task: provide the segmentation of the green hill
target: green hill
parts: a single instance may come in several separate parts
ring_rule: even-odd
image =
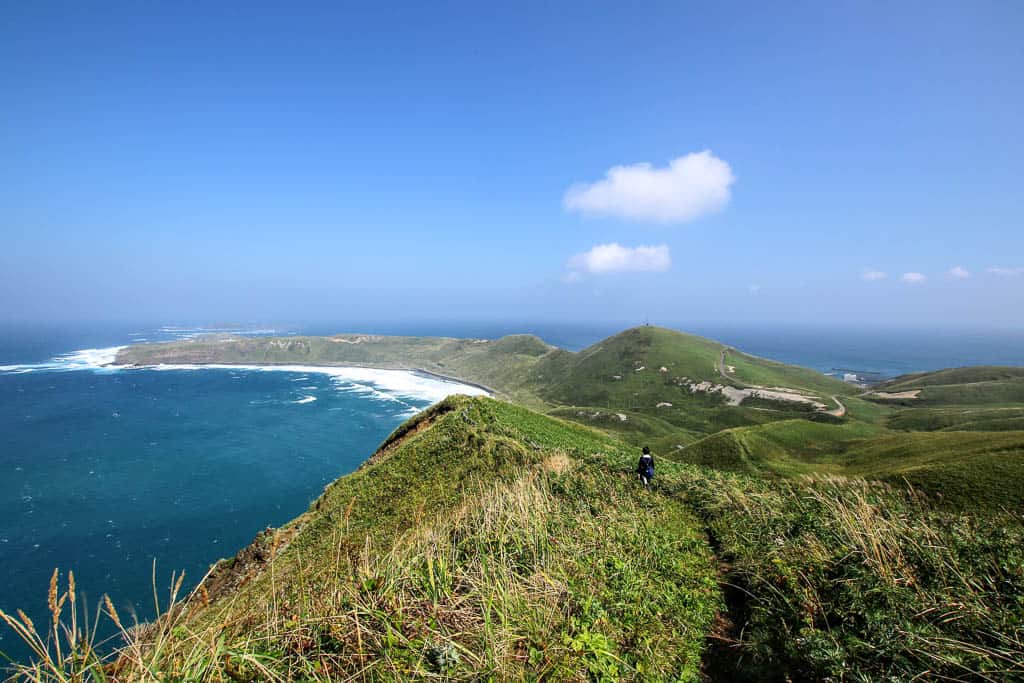
[[[855,479],[771,480],[715,473],[707,469],[660,460],[654,489],[644,492],[633,476],[635,449],[599,432],[491,399],[452,397],[400,427],[359,470],[332,483],[304,514],[279,530],[268,530],[230,560],[222,561],[186,600],[173,604],[157,622],[132,629],[108,602],[103,615],[124,625],[128,645],[108,664],[97,661],[86,640],[49,657],[17,677],[24,680],[332,681],[337,680],[684,680],[904,680],[932,676],[953,680],[1011,678],[1023,675],[1024,527],[1011,515],[978,519],[936,509],[900,489]],[[76,603],[61,581],[50,594],[57,624]],[[795,425],[775,425],[778,443],[794,440]]]
[[[890,415],[887,421],[888,426],[894,430],[913,431],[1019,431],[1024,430],[1024,407],[1000,407],[990,408],[983,406],[957,406],[955,407],[920,408],[908,408],[900,410]]]
[[[161,344],[140,344],[123,349],[116,358],[117,364],[277,364],[362,365],[387,368],[417,369],[484,386],[498,395],[533,408],[558,411],[559,415],[594,426],[605,427],[637,442],[647,440],[680,443],[727,428],[802,417],[836,407],[832,396],[850,394],[855,388],[816,372],[740,354],[715,341],[658,327],[644,326],[624,331],[577,353],[551,347],[531,335],[516,335],[494,340],[358,335],[337,335],[330,337],[245,338],[216,336]],[[732,377],[736,373],[774,390],[770,396],[755,396],[753,384]],[[624,427],[601,419],[610,412],[635,420]],[[564,407],[586,409],[580,416]]]
[[[871,400],[910,407],[970,406],[1005,406],[1017,404],[1024,408],[1024,368],[989,366],[957,368],[901,376],[875,387],[867,396]]]
[[[671,459],[725,471],[772,477],[792,477],[802,475],[840,475],[909,484],[927,494],[940,505],[964,509],[998,508],[1019,509],[1024,505],[1024,431],[983,432],[892,433],[880,427],[861,422],[836,425],[816,424],[801,419],[722,431],[667,453]]]
[[[804,420],[787,420],[762,425],[724,430],[668,454],[671,459],[737,473],[773,476],[793,476],[803,474],[839,472],[834,463],[834,457],[859,444],[885,433],[884,429],[867,423],[856,422],[837,425],[816,423]]]

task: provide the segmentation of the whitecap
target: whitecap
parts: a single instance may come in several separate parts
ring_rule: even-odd
[[[0,366],[0,373],[11,374],[19,374],[37,371],[64,371],[87,370],[113,372],[119,369],[115,367],[107,367],[115,361],[117,353],[126,346],[117,346],[113,347],[90,349],[81,349],[57,356],[49,361],[41,363],[36,363],[9,365]]]
[[[313,402],[317,400],[317,398],[313,396],[305,396],[297,400],[291,402],[294,404],[304,404]]]
[[[393,401],[408,406],[404,399],[435,403],[453,394],[485,396],[490,394],[482,388],[411,371],[354,367],[296,365],[178,364],[162,364],[138,367],[144,369],[161,371],[229,370],[240,371],[285,372],[303,375],[317,374],[329,376],[337,390],[364,394],[383,400]]]

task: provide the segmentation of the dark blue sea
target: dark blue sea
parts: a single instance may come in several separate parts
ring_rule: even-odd
[[[510,322],[498,324],[333,324],[278,326],[105,325],[0,326],[0,609],[24,608],[38,623],[45,623],[46,590],[52,569],[73,570],[91,606],[107,592],[119,610],[144,620],[153,616],[151,575],[154,561],[159,585],[166,588],[172,571],[186,571],[186,587],[199,580],[214,560],[232,555],[264,527],[281,525],[304,511],[328,482],[356,468],[398,424],[444,396],[466,388],[405,373],[361,370],[323,372],[314,368],[104,369],[120,345],[184,338],[212,330],[241,334],[327,334],[339,331],[483,337],[492,338],[515,332],[531,332],[556,345],[576,351],[622,329],[626,324],[565,325]],[[828,372],[852,371],[876,377],[968,364],[1024,364],[1024,334],[1011,332],[891,331],[735,328],[680,324],[670,326],[708,336],[751,353]],[[0,651],[22,658],[26,653],[0,625]]]

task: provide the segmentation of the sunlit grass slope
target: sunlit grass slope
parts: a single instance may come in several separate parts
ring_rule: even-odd
[[[696,679],[706,635],[720,602],[710,551],[692,514],[678,500],[643,493],[631,476],[632,453],[598,433],[488,399],[451,398],[402,428],[365,467],[331,485],[305,515],[275,536],[280,544],[268,568],[254,576],[238,578],[238,586],[192,614],[168,648],[167,661],[189,662],[197,645],[218,639],[232,656],[201,664],[215,669],[213,681],[230,676],[341,679],[362,674],[369,680],[404,680],[442,676],[459,680],[543,678],[564,679]]]
[[[865,422],[850,422],[840,425],[817,424],[801,419],[722,431],[666,454],[672,459],[726,471],[773,477],[788,477],[813,474],[837,474],[902,483],[907,482],[931,496],[941,505],[967,509],[1007,508],[1012,510],[1024,508],[1024,432],[981,432],[893,433]]]
[[[671,459],[733,472],[769,476],[789,476],[837,471],[832,458],[851,447],[884,433],[883,429],[867,423],[855,422],[834,425],[817,423],[805,420],[787,420],[762,425],[724,430],[668,454]]]
[[[889,427],[896,430],[913,431],[1024,431],[1024,407],[996,407],[959,406],[939,408],[906,408],[892,414],[887,421]]]
[[[793,366],[743,353],[731,348],[726,351],[725,362],[727,373],[730,367],[736,371],[727,374],[742,383],[768,387],[786,387],[806,390],[824,397],[832,395],[847,395],[857,393],[857,387],[811,369]]]
[[[230,561],[221,562],[188,600],[149,625],[126,632],[128,646],[105,664],[83,650],[81,638],[59,656],[41,640],[42,661],[16,677],[28,681],[114,680],[118,681],[559,680],[601,681],[750,680],[1013,680],[1024,676],[1024,537],[1018,511],[980,508],[968,514],[932,503],[901,485],[837,477],[768,478],[724,473],[660,458],[654,488],[644,492],[632,473],[637,450],[597,431],[490,399],[452,397],[401,426],[363,467],[331,484],[306,513],[279,530],[269,530]],[[781,450],[806,441],[827,450],[826,425],[794,421],[774,424],[760,439]],[[856,444],[878,426],[840,425],[850,464],[861,462]],[[62,610],[78,608],[54,583],[50,598],[59,635]],[[105,618],[120,619],[108,602]]]
[[[979,406],[1013,406],[1024,407],[1024,367],[977,366],[941,370],[933,372],[912,374],[898,377],[875,388],[881,395],[873,393],[868,396],[871,400],[910,407]],[[886,397],[885,394],[900,394],[904,392],[918,392],[912,397]]]

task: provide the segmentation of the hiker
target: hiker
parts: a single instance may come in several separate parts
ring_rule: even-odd
[[[642,454],[637,465],[637,473],[641,482],[646,490],[649,487],[654,475],[654,460],[648,447],[644,446],[642,450]]]

